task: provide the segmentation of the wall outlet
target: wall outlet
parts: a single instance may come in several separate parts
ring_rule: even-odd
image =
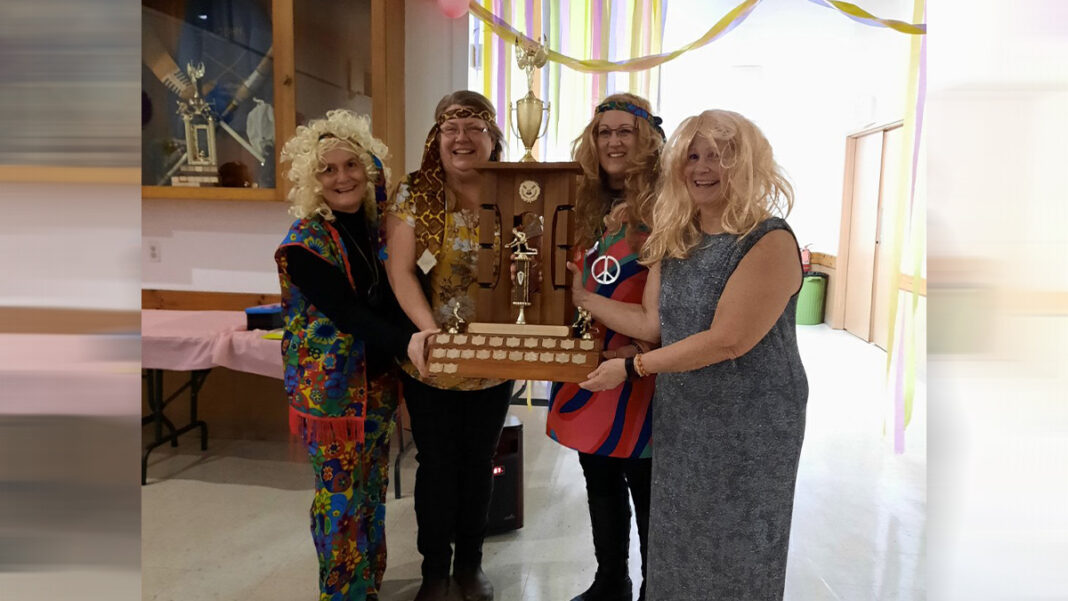
[[[161,262],[161,247],[159,242],[154,240],[146,242],[149,262],[157,263]]]

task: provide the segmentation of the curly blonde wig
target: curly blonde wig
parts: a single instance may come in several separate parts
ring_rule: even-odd
[[[596,112],[580,136],[572,143],[572,158],[581,165],[583,175],[579,182],[575,209],[577,230],[577,244],[583,248],[589,248],[605,230],[604,217],[609,212],[611,199],[608,194],[608,179],[600,164],[597,142],[597,130],[602,119],[603,112]],[[655,129],[648,119],[635,116],[637,134],[633,150],[628,155],[629,165],[625,173],[624,194],[628,232],[636,232],[638,226],[651,224],[652,210],[659,173],[658,165],[663,143],[661,133]],[[646,100],[630,93],[620,93],[608,96],[602,101],[601,106],[612,104],[630,104],[651,114],[651,104]]]
[[[292,205],[289,210],[292,215],[302,219],[317,214],[328,220],[333,220],[334,216],[322,195],[322,187],[316,176],[327,168],[322,156],[338,147],[351,152],[362,162],[367,178],[367,190],[364,197],[363,208],[368,219],[372,222],[377,219],[375,187],[386,188],[390,176],[389,169],[384,164],[388,154],[387,146],[371,134],[369,118],[340,108],[326,112],[325,118],[316,119],[297,128],[292,138],[283,147],[280,160],[291,163],[285,175],[293,184],[288,196]]]
[[[700,241],[699,213],[688,191],[683,173],[693,140],[698,136],[704,137],[720,157],[721,176],[720,181],[724,191],[725,205],[721,223],[725,232],[745,237],[761,222],[776,213],[785,218],[793,207],[793,190],[779,165],[775,162],[770,144],[756,125],[738,113],[722,110],[709,110],[686,119],[672,135],[665,148],[662,164],[662,188],[653,207],[652,231],[642,250],[642,263],[649,264],[667,258],[685,258]]]

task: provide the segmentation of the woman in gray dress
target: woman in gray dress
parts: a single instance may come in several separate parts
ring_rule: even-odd
[[[653,436],[658,443],[653,465],[647,593],[649,601],[781,600],[783,596],[794,490],[803,436],[808,386],[795,338],[795,311],[802,275],[797,239],[781,216],[792,208],[793,191],[775,162],[769,142],[753,123],[733,111],[710,110],[685,120],[666,145],[662,170],[664,186],[654,208],[652,232],[643,249],[643,261],[651,267],[642,305],[619,303],[573,286],[574,302],[588,309],[608,328],[645,340],[662,339],[662,347],[626,360],[617,358],[602,363],[581,386],[591,390],[613,388],[629,377],[659,373],[654,405]]]

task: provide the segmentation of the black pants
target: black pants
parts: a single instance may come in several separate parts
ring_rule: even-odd
[[[417,547],[423,557],[422,574],[424,578],[448,577],[452,560],[451,542],[455,541],[455,565],[466,567],[480,566],[492,488],[492,461],[508,409],[512,388],[512,381],[481,391],[459,391],[438,389],[404,376],[404,395],[410,417],[418,464],[414,494],[414,504],[418,526]]]
[[[596,548],[598,539],[605,541],[617,541],[624,549],[598,549],[599,570],[611,569],[611,566],[600,565],[604,560],[615,561],[626,557],[630,529],[628,504],[633,499],[634,516],[639,536],[643,576],[644,576],[648,537],[649,512],[651,491],[651,458],[618,458],[579,452],[579,459],[584,473],[590,505],[591,517],[595,530],[598,525],[620,531],[602,534],[594,533]],[[606,512],[612,515],[593,515],[594,511]],[[618,552],[623,558],[616,557]]]
[[[632,497],[637,514],[648,516],[651,488],[651,458],[620,458],[583,453],[579,452],[579,460],[585,476],[588,495],[600,497]]]

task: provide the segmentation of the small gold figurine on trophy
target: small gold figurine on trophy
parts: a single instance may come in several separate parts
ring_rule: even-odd
[[[543,38],[543,43],[539,44],[530,40],[516,41],[516,55],[519,68],[526,72],[529,92],[522,98],[516,101],[512,109],[514,114],[513,129],[516,130],[524,145],[526,152],[519,162],[532,162],[536,161],[532,154],[532,149],[537,139],[545,134],[548,124],[549,103],[538,99],[533,93],[533,82],[534,70],[545,65],[548,55],[546,47],[547,38]]]
[[[571,326],[575,335],[583,340],[592,340],[591,328],[592,316],[590,311],[580,306],[576,306],[578,315],[575,321]]]
[[[538,254],[537,249],[532,249],[528,246],[526,233],[519,229],[512,228],[513,240],[507,246],[514,249],[511,258],[515,263],[515,283],[512,296],[512,306],[519,306],[519,315],[516,324],[526,325],[525,308],[531,305],[530,296],[530,277],[532,257]]]

